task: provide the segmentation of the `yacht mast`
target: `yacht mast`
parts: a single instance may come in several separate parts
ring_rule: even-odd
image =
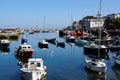
[[[44,17],[44,32],[45,30],[45,15]]]
[[[97,17],[98,15],[98,25],[99,29],[98,36],[99,40],[98,51],[98,57],[100,57],[100,49],[101,37],[101,0],[100,1],[100,7],[98,13]]]

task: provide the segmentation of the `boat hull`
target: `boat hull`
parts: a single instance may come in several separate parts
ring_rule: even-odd
[[[63,42],[57,42],[57,46],[63,47],[64,48],[65,47],[65,43]]]
[[[33,71],[25,70],[21,69],[21,77],[25,80],[44,80],[44,79],[46,75],[46,73],[45,72],[37,71]]]
[[[86,60],[85,65],[86,68],[92,70],[90,71],[98,72],[105,73],[107,69],[107,67],[103,66],[105,67],[100,67],[92,65],[93,64],[89,61],[87,61]]]
[[[0,46],[3,47],[9,47],[10,45],[10,43],[0,43]]]
[[[55,42],[56,38],[51,38],[53,39],[44,39],[48,42]]]
[[[34,52],[35,51],[16,51],[16,56],[23,57],[32,57],[32,56]]]
[[[38,47],[43,48],[48,48],[48,44],[38,43]]]
[[[84,47],[84,53],[93,53],[94,54],[94,53],[98,53],[98,50],[100,54],[107,53],[109,52],[109,48],[100,48],[100,49],[97,48]],[[100,50],[100,51],[99,50]]]

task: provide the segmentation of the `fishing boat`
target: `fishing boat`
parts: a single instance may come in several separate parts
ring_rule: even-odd
[[[38,42],[38,47],[43,48],[48,48],[48,42],[47,42],[44,40]]]
[[[68,42],[75,43],[75,37],[71,35],[67,35],[66,38],[67,43]]]
[[[0,46],[3,47],[9,47],[10,45],[10,41],[7,39],[4,39],[0,40]]]
[[[59,46],[63,48],[65,48],[65,42],[63,41],[56,41],[57,46]]]
[[[46,66],[43,65],[43,61],[42,58],[30,58],[29,57],[28,62],[25,66],[24,64],[20,70],[21,70],[21,77],[25,80],[44,80],[44,79],[46,75]]]
[[[56,39],[57,38],[45,38],[46,41],[51,43],[55,43]]]
[[[16,48],[15,52],[17,57],[18,56],[29,57],[33,57],[32,56],[34,52],[34,50],[31,45],[27,44],[28,43],[24,43],[22,44],[17,48]]]
[[[99,41],[98,47],[94,47],[97,48],[98,53],[97,58],[93,57],[89,57],[85,59],[85,66],[86,68],[99,73],[106,73],[107,67],[104,61],[104,60],[99,58],[101,49],[105,48],[101,46],[100,47],[100,43]],[[101,28],[99,25],[99,38],[101,42]],[[101,13],[99,13],[98,14],[98,18],[99,22],[101,22],[101,18],[100,17]],[[100,1],[100,5],[101,7],[101,0]],[[100,7],[100,12],[101,12],[101,8]],[[85,46],[84,50],[86,48]],[[91,47],[90,46],[90,48],[91,48]],[[89,49],[89,51],[90,51],[90,50]]]

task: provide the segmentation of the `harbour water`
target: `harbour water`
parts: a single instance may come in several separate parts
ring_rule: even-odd
[[[64,48],[57,46],[54,44],[49,43],[49,45],[48,49],[45,50],[38,47],[38,42],[42,40],[46,37],[52,37],[53,35],[56,36],[57,40],[61,40],[59,39],[65,40],[64,38],[60,38],[58,32],[54,32],[56,33],[41,33],[29,34],[25,33],[25,37],[26,36],[28,40],[28,44],[32,45],[35,51],[35,53],[33,56],[33,57],[42,58],[44,61],[44,65],[48,66],[47,67],[47,73],[46,80],[120,80],[120,68],[115,66],[113,57],[114,53],[110,52],[108,54],[104,55],[103,56],[104,59],[107,66],[107,72],[104,74],[98,74],[90,71],[86,69],[84,63],[86,55],[83,52],[83,47],[79,47],[74,44],[66,43],[65,44],[65,48]],[[3,80],[22,80],[20,77],[20,67],[18,64],[19,60],[23,60],[15,57],[14,53],[15,49],[15,47],[18,47],[21,43],[21,37],[17,40],[12,40],[10,44],[10,48],[6,50],[2,51],[4,50],[0,49],[0,79]]]

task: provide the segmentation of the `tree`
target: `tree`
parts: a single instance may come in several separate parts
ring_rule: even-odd
[[[108,17],[105,21],[105,25],[104,23],[105,28],[109,30],[113,30],[117,28],[118,29],[120,29],[120,18],[112,19],[112,20],[109,18]]]

